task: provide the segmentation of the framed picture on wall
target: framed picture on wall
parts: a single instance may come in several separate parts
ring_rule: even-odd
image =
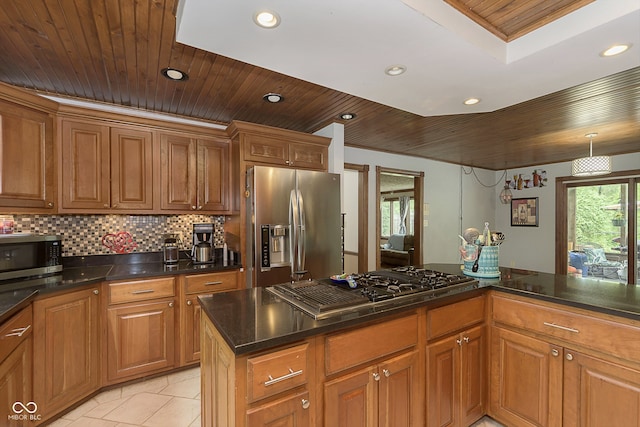
[[[539,226],[539,218],[538,197],[534,198],[519,198],[511,200],[511,226]]]

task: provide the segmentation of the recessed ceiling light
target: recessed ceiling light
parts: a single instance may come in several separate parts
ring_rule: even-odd
[[[622,53],[629,49],[631,45],[627,44],[618,44],[612,46],[606,50],[601,53],[601,55],[605,57],[614,56]]]
[[[356,114],[354,113],[341,113],[339,117],[344,120],[351,120],[355,118],[356,116]]]
[[[281,95],[276,93],[268,93],[263,96],[263,100],[270,103],[278,103],[283,101],[284,99],[285,98]]]
[[[184,72],[180,70],[172,68],[165,68],[161,70],[162,75],[171,80],[178,81],[185,81],[188,79],[188,75]]]
[[[406,72],[407,68],[403,65],[394,65],[390,66],[385,69],[385,73],[390,76],[395,76],[400,75]]]
[[[476,104],[480,102],[480,99],[476,98],[469,98],[464,101],[465,106],[466,105],[472,105]]]
[[[277,27],[280,23],[280,18],[278,14],[274,12],[264,10],[266,11],[261,11],[257,12],[254,16],[254,22],[259,26],[263,28],[273,28]]]

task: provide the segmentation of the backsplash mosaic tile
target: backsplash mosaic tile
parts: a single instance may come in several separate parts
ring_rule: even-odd
[[[102,240],[105,235],[126,232],[130,233],[135,246],[132,252],[157,252],[161,250],[163,241],[163,233],[174,233],[179,235],[182,242],[181,248],[186,251],[190,251],[192,243],[192,232],[194,223],[214,223],[214,247],[222,247],[224,243],[224,216],[193,215],[14,215],[14,233],[55,234],[62,236],[63,250],[63,256],[84,256],[110,254],[116,253],[103,245]]]

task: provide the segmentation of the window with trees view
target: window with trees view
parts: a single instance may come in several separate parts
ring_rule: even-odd
[[[414,199],[412,196],[409,201],[409,209],[405,219],[404,224],[406,231],[405,233],[400,233],[401,217],[400,202],[399,198],[385,198],[381,203],[381,236],[387,238],[393,234],[401,234],[414,235]]]
[[[573,275],[611,281],[618,283],[637,283],[640,245],[639,214],[638,194],[640,193],[640,177],[624,177],[567,183],[564,189],[566,199],[566,229],[568,258],[567,273]]]

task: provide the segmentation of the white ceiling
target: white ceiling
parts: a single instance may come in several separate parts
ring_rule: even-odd
[[[635,67],[640,66],[640,0],[598,0],[542,28],[507,44],[440,0],[180,0],[177,16],[177,41],[195,47],[419,115],[430,116],[493,111]],[[278,13],[283,21],[276,29],[261,29],[253,23],[254,12],[265,8]],[[632,48],[625,54],[609,58],[600,57],[599,53],[615,43],[632,43]],[[406,66],[408,72],[396,77],[386,76],[384,69],[397,63]],[[471,107],[463,105],[463,100],[470,97],[480,98],[483,102]],[[274,91],[288,97],[287,88],[265,88],[265,92]]]

